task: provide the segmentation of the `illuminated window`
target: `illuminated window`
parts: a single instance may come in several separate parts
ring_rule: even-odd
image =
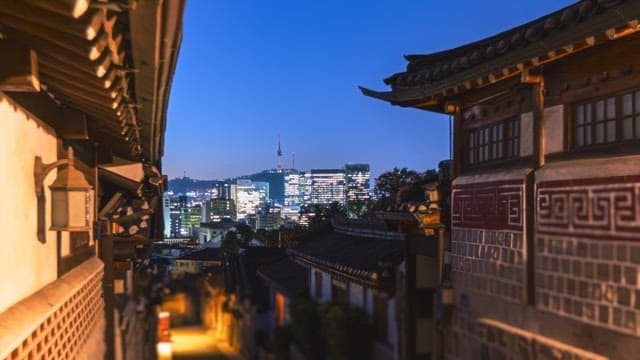
[[[512,118],[507,120],[502,121],[483,127],[471,130],[467,133],[468,153],[467,164],[474,165],[491,161],[519,157],[519,118]]]

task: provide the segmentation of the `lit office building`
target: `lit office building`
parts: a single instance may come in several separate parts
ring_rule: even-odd
[[[345,180],[346,184],[345,195],[347,202],[359,200],[366,200],[370,199],[370,168],[369,164],[347,164],[344,168]]]
[[[326,205],[336,202],[343,205],[345,202],[345,174],[343,169],[317,169],[309,171],[311,183],[310,196],[309,203],[313,204]]]
[[[284,176],[285,184],[284,205],[282,209],[282,217],[293,220],[298,220],[300,213],[300,209],[303,203],[303,185],[304,175],[297,172],[292,172]]]
[[[191,236],[193,233],[193,227],[199,227],[201,220],[201,210],[202,210],[200,205],[196,205],[191,207],[182,207],[181,210],[180,222],[181,220],[180,232],[182,236]]]
[[[256,214],[256,218],[255,229],[260,229],[271,230],[278,229],[282,223],[282,211],[281,207],[277,206],[264,206],[260,207]]]
[[[270,201],[270,184],[267,182],[258,181],[254,181],[253,184],[257,190],[259,194],[260,204],[268,204]]]
[[[163,195],[163,203],[162,201],[163,209],[164,234],[164,236],[168,238],[171,237],[171,218],[170,214],[171,208],[171,203],[170,194],[166,192]]]
[[[235,187],[236,219],[239,221],[246,220],[247,215],[255,215],[257,207],[268,202],[268,197],[269,187],[268,183],[260,182],[252,182],[251,180],[239,179]]]
[[[226,199],[214,198],[204,202],[202,212],[202,222],[205,223],[218,222],[224,219],[228,219],[235,220],[236,213],[236,209],[234,200],[230,199]]]

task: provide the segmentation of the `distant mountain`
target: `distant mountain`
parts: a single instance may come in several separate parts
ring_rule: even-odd
[[[275,170],[266,170],[259,173],[245,176],[237,177],[240,179],[248,179],[254,181],[269,182],[269,195],[272,201],[283,204],[284,200],[284,176],[292,171],[287,169],[279,173]]]
[[[180,193],[184,194],[190,191],[202,191],[216,187],[225,182],[226,181],[214,180],[200,180],[192,179],[188,177],[184,177],[180,178],[169,179],[168,186],[169,190],[175,193]]]
[[[285,169],[279,173],[275,170],[266,170],[256,174],[241,176],[235,178],[224,180],[200,180],[192,179],[188,177],[176,178],[169,180],[169,190],[175,193],[180,193],[184,194],[190,191],[202,191],[216,187],[226,183],[235,183],[237,179],[248,179],[254,181],[266,182],[269,183],[269,195],[272,200],[279,203],[284,203],[284,176],[293,170]]]

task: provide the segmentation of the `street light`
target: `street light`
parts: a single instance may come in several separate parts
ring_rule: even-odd
[[[51,204],[51,223],[50,230],[58,231],[81,232],[90,230],[90,191],[92,187],[87,181],[83,173],[76,169],[74,165],[73,149],[70,145],[67,150],[67,159],[62,159],[50,164],[44,164],[39,156],[36,156],[34,170],[36,195],[40,200],[43,194],[44,180],[50,171],[58,167],[63,167],[58,171],[56,180],[49,186],[52,195]]]

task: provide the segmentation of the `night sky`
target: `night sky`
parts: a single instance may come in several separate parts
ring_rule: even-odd
[[[405,68],[404,54],[429,53],[459,46],[503,31],[573,3],[566,0],[401,1],[363,0],[252,0],[189,0],[184,19],[184,36],[172,88],[168,116],[163,171],[172,178],[184,175],[198,179],[217,179],[254,173],[276,166],[277,136],[282,135],[283,165],[290,168],[294,152],[297,169],[338,168],[347,163],[371,163],[372,178],[396,166],[423,171],[435,167],[440,160],[448,158],[448,119],[444,116],[414,109],[405,109],[363,96],[357,86],[361,85],[376,90],[388,90],[382,79]]]

